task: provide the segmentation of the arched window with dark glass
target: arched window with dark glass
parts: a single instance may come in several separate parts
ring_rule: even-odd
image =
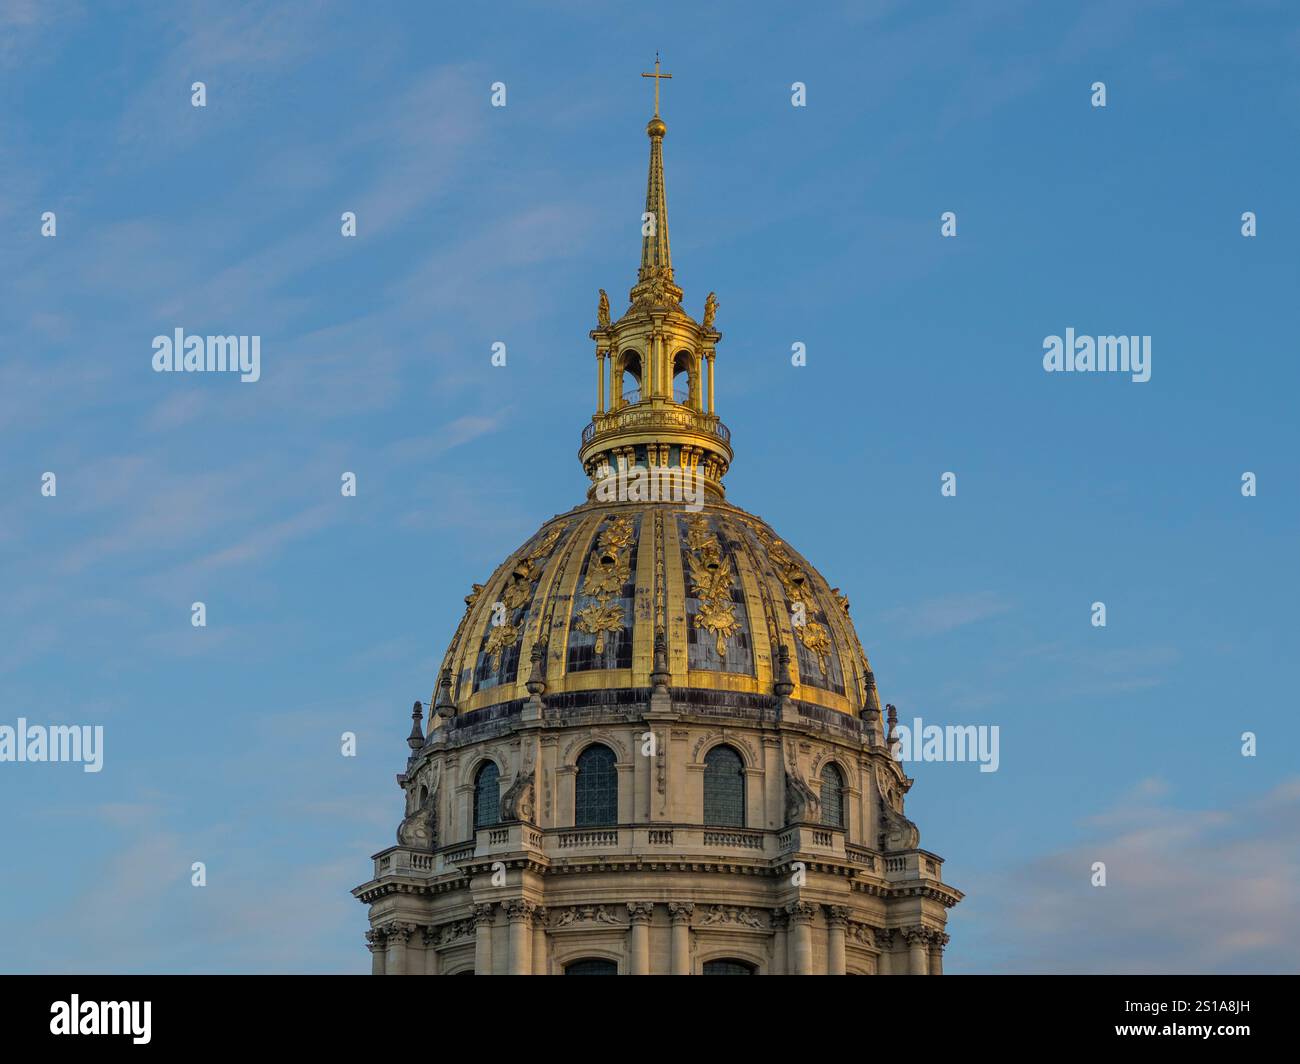
[[[704,760],[704,824],[711,826],[745,826],[745,782],[743,761],[735,750],[727,746],[718,746],[709,751]]]
[[[754,967],[746,962],[733,959],[718,959],[705,962],[702,967],[702,974],[707,975],[755,975]]]
[[[844,790],[844,778],[838,767],[832,763],[827,763],[820,772],[821,788],[820,798],[821,808],[821,821],[824,825],[841,828],[845,827]]]
[[[618,822],[618,778],[614,752],[605,746],[597,744],[586,748],[578,758],[575,785],[575,827],[611,826]]]
[[[615,961],[599,958],[585,958],[568,963],[564,969],[564,975],[617,975],[617,965]]]
[[[488,761],[479,769],[475,779],[474,798],[474,826],[476,830],[483,827],[494,826],[500,822],[500,801],[499,770],[494,762]]]

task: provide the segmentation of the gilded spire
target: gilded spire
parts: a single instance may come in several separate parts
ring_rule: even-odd
[[[647,134],[650,139],[650,152],[640,268],[638,274],[638,285],[656,278],[671,284],[673,280],[671,261],[662,147],[666,126],[659,114],[659,80],[672,78],[671,74],[660,73],[660,57],[656,54],[654,73],[643,73],[642,76],[655,79],[655,112],[647,126]]]
[[[597,374],[595,416],[583,432],[579,458],[592,482],[591,497],[602,498],[612,478],[641,470],[688,480],[721,497],[722,479],[733,457],[729,432],[714,411],[714,364],[717,344],[723,338],[714,325],[719,304],[716,295],[709,293],[699,322],[682,308],[683,291],[674,281],[670,252],[662,143],[667,128],[659,113],[659,81],[672,76],[661,71],[657,55],[654,72],[642,76],[655,79],[655,111],[646,128],[650,149],[641,260],[627,311],[614,320],[606,293],[601,289],[596,315],[598,325],[589,334],[596,344]]]

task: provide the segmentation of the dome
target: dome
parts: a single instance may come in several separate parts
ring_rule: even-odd
[[[352,892],[370,908],[367,941],[376,974],[940,974],[948,910],[960,900],[904,810],[911,781],[896,756],[895,707],[882,718],[875,679],[850,618],[849,601],[767,523],[728,501],[724,480],[737,453],[715,407],[719,299],[709,291],[698,317],[685,311],[673,271],[663,167],[664,122],[652,118],[640,264],[621,314],[602,288],[596,309],[594,403],[576,453],[588,483],[585,502],[546,521],[471,592],[440,666],[426,730],[423,702],[412,705],[396,843],[373,855],[373,877]]]
[[[855,715],[879,707],[873,675],[849,616],[849,601],[764,521],[715,497],[702,504],[589,502],[548,521],[466,598],[467,608],[442,664],[449,692],[435,692],[435,702],[464,714],[521,704],[529,697],[529,682],[544,681],[547,707],[577,709],[607,700],[609,692],[652,687],[658,635],[673,698],[727,704],[770,703],[777,683],[789,676],[794,700],[807,712],[826,710]]]

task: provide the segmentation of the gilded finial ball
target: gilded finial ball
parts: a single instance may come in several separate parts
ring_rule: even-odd
[[[666,132],[666,125],[662,119],[657,115],[652,117],[647,126],[647,134],[652,137],[663,137]]]

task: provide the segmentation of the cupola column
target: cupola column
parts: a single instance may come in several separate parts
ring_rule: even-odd
[[[605,349],[597,349],[597,412],[602,414],[606,412],[605,401],[605,387],[606,361],[608,353]]]
[[[715,411],[714,404],[714,352],[711,350],[706,353],[707,367],[707,412],[713,415]]]

